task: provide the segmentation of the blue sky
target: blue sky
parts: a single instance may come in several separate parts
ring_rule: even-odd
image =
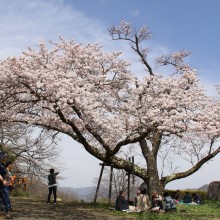
[[[113,42],[107,32],[107,28],[113,24],[117,25],[123,20],[131,22],[138,27],[143,25],[147,25],[153,33],[153,38],[146,45],[152,49],[154,55],[160,54],[182,49],[192,50],[192,54],[187,60],[191,65],[197,69],[203,84],[208,89],[211,94],[214,90],[214,85],[220,82],[220,45],[219,41],[220,37],[220,0],[135,0],[33,0],[0,0],[0,59],[4,59],[12,55],[18,55],[29,46],[35,47],[41,39],[47,42],[50,40],[56,41],[60,35],[67,39],[71,38],[79,42],[87,43],[90,42],[100,42],[106,51],[111,50],[123,50],[127,53],[126,57],[135,62],[137,58],[133,57],[132,53],[127,44],[120,42]],[[98,176],[100,171],[99,162],[87,153],[80,147],[70,139],[65,137],[62,143],[60,144],[63,148],[62,158],[66,163],[66,169],[61,172],[67,179],[60,181],[60,185],[67,186],[80,187],[94,185],[93,178]],[[218,175],[213,171],[215,167],[220,165],[220,156],[218,156],[196,174],[184,180],[180,180],[170,184],[170,188],[177,188],[198,187],[213,180],[218,179]],[[138,63],[133,66],[139,71]]]

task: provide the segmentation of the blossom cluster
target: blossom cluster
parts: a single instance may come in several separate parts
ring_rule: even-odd
[[[214,100],[206,95],[206,91],[200,86],[197,72],[189,68],[181,68],[182,73],[168,76],[158,75],[151,75],[139,80],[130,72],[129,63],[119,58],[122,52],[104,53],[101,46],[97,44],[91,44],[85,45],[76,43],[72,40],[66,41],[62,37],[58,43],[53,43],[54,48],[49,50],[44,42],[39,43],[39,49],[28,48],[20,57],[11,57],[0,62],[0,116],[1,120],[18,121],[50,128],[69,134],[77,135],[77,131],[89,142],[95,143],[99,146],[108,146],[113,149],[120,141],[136,139],[144,133],[158,132],[167,135],[175,135],[180,136],[186,132],[195,132],[201,135],[205,133],[212,136],[219,135],[220,120],[219,105],[214,105]],[[171,56],[176,65],[180,65],[177,60],[186,54],[182,52]],[[130,27],[125,26],[128,32]]]

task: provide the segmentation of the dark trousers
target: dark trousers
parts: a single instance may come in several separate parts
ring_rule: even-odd
[[[53,192],[54,199],[54,203],[56,203],[57,194],[56,196],[57,188],[57,186],[55,186],[47,188],[49,189],[48,200],[47,202],[50,203],[50,199]]]
[[[8,210],[11,209],[11,204],[9,196],[9,193],[6,187],[5,187],[2,189],[5,201],[6,205]]]
[[[0,211],[8,212],[9,210],[7,204],[7,199],[5,197],[5,188],[1,188],[0,191]]]

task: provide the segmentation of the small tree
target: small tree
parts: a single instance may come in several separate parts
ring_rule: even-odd
[[[140,58],[141,63],[145,66],[146,73],[141,80],[131,73],[128,62],[118,58],[122,52],[104,53],[98,44],[91,44],[85,45],[76,43],[72,40],[66,41],[61,38],[59,43],[54,43],[54,48],[49,51],[46,47],[44,42],[40,43],[38,51],[30,48],[17,58],[11,57],[0,62],[0,121],[20,122],[30,124],[65,133],[84,146],[85,150],[100,160],[119,169],[123,169],[128,172],[132,172],[147,183],[149,193],[151,194],[153,190],[162,191],[167,183],[193,174],[205,163],[219,153],[220,149],[216,144],[219,136],[219,125],[220,119],[219,102],[207,96],[204,89],[200,86],[196,71],[182,61],[189,53],[184,50],[156,58],[156,67],[167,65],[173,66],[174,70],[169,76],[157,73],[148,60],[148,49],[142,49],[141,44],[152,36],[146,26],[135,31],[130,23],[123,22],[117,27],[113,26],[109,31],[113,38],[119,40],[127,40]],[[191,167],[181,172],[169,173],[160,177],[158,167],[158,152],[168,145],[173,146],[171,152],[175,157],[190,156]],[[119,156],[119,151],[134,143],[140,148],[146,164],[141,168],[137,163],[133,168],[132,163]]]

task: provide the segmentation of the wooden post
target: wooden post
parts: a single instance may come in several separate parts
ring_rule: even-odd
[[[109,195],[108,199],[109,205],[111,203],[111,199],[112,189],[112,178],[113,170],[113,166],[111,166],[110,177],[109,190]]]
[[[26,175],[23,179],[24,191],[27,191],[27,178]]]
[[[128,181],[127,194],[127,200],[130,201],[130,172],[127,173],[128,177]],[[129,161],[131,160],[130,156],[129,159],[128,157]]]
[[[95,203],[97,199],[97,198],[100,185],[103,172],[105,164],[103,163],[98,165],[102,165],[100,174],[97,186],[95,195],[94,200]]]
[[[135,177],[133,173],[134,165],[134,156],[132,156],[132,201],[134,201],[135,187]]]

